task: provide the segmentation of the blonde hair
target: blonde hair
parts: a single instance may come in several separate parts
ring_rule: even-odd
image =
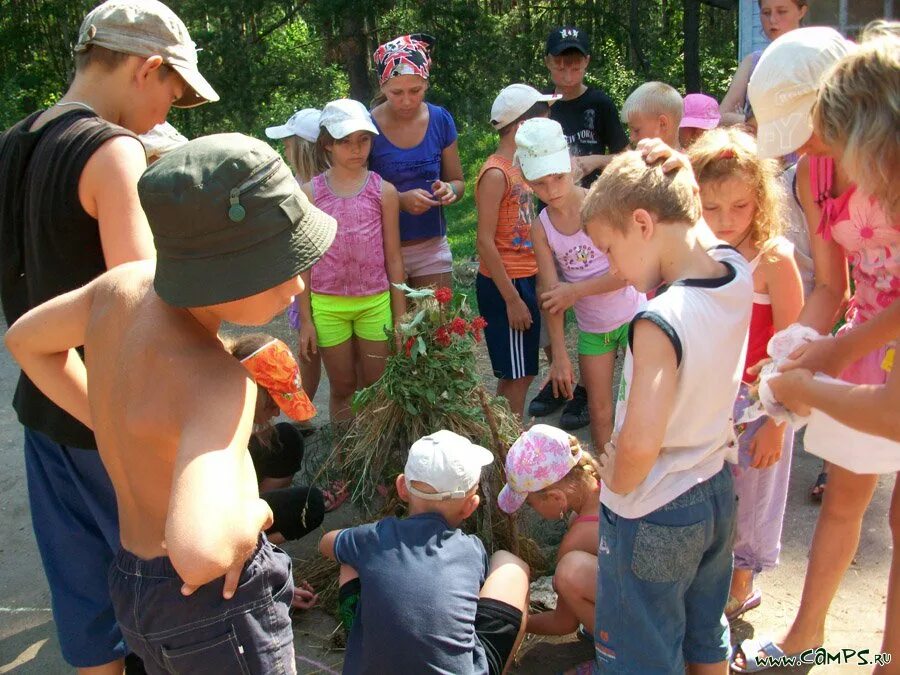
[[[780,166],[777,160],[759,158],[755,141],[748,133],[735,127],[727,127],[708,130],[687,151],[696,177],[701,186],[733,178],[746,182],[753,190],[755,198],[755,210],[751,225],[750,239],[758,250],[765,250],[770,242],[783,232],[784,191],[778,178]]]
[[[283,139],[285,150],[285,156],[297,179],[301,184],[310,181],[313,177],[322,173],[329,167],[326,156],[322,151],[317,142],[311,142],[299,136],[290,136]]]
[[[694,224],[699,220],[701,213],[699,199],[694,190],[694,182],[689,170],[677,169],[664,174],[661,161],[648,165],[639,151],[630,151],[617,155],[591,187],[581,209],[581,219],[584,224],[601,217],[618,230],[624,230],[631,215],[636,209],[644,209],[653,214],[661,222]]]
[[[678,127],[683,115],[683,98],[675,88],[663,82],[651,81],[638,86],[626,99],[621,111],[621,121],[628,123],[628,117],[633,114],[657,116],[663,114],[672,120],[674,128]]]
[[[863,34],[863,42],[859,48],[836,63],[825,77],[812,112],[814,128],[826,144],[842,152],[841,162],[846,172],[864,193],[871,195],[879,201],[892,222],[900,216],[900,195],[895,174],[900,162],[900,139],[897,131],[900,126],[900,22],[879,21],[869,25]]]

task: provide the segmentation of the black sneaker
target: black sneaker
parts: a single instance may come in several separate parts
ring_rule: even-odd
[[[563,397],[554,397],[553,391],[552,382],[548,381],[545,385],[530,403],[528,409],[528,415],[532,417],[543,417],[551,414],[564,405],[566,401]]]
[[[581,385],[577,385],[574,390],[573,399],[566,403],[559,420],[559,427],[567,431],[573,431],[588,425],[590,421],[590,417],[586,389]]]

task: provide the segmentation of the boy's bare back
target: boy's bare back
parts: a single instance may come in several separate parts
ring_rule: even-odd
[[[103,276],[95,288],[86,331],[85,360],[90,376],[89,403],[99,450],[115,489],[118,503],[122,546],[145,560],[167,554],[163,544],[172,495],[176,456],[183,434],[208,434],[208,449],[237,454],[238,474],[209,476],[221,483],[222,493],[236,494],[227,487],[232,484],[238,493],[249,499],[258,497],[255,476],[247,448],[255,402],[255,388],[244,370],[188,311],[164,304],[153,290],[153,262],[141,262],[118,267]]]

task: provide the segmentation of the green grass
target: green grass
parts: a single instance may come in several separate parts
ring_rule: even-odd
[[[460,203],[447,208],[445,212],[448,223],[448,239],[455,261],[471,260],[476,257],[476,239],[477,215],[474,198],[475,184],[479,169],[487,157],[496,148],[497,136],[491,130],[478,127],[467,126],[460,129],[458,143],[466,186],[466,191]]]

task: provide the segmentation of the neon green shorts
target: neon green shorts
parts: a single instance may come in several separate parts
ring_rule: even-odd
[[[311,293],[311,303],[313,322],[316,329],[318,345],[322,347],[332,347],[347,341],[353,336],[374,342],[387,341],[386,329],[390,330],[392,326],[392,317],[389,290],[374,295],[364,296],[340,296]]]
[[[616,350],[620,346],[624,348],[627,346],[629,327],[630,323],[625,323],[613,330],[605,333],[592,333],[579,331],[578,346],[578,355],[597,356],[603,355]]]

